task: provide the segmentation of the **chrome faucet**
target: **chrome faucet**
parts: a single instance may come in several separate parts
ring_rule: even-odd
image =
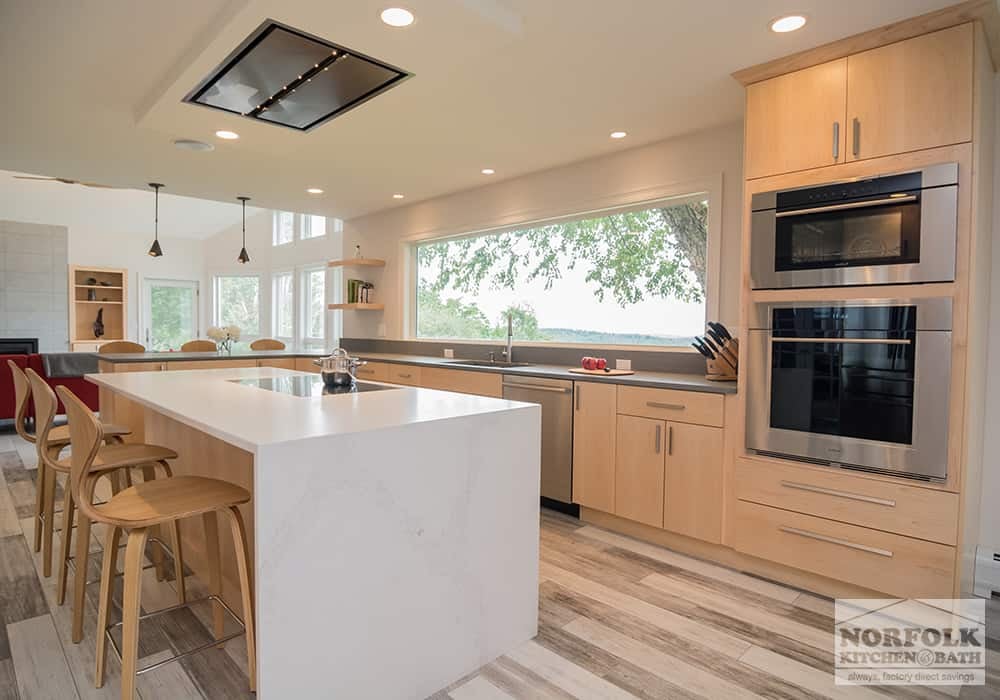
[[[509,364],[513,363],[512,355],[513,345],[513,315],[510,311],[507,315],[507,340],[506,349],[501,353],[505,361]]]

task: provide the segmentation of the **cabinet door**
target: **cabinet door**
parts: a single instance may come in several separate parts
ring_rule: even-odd
[[[387,381],[390,383],[417,386],[421,386],[421,370],[420,366],[408,365],[389,364],[388,375]]]
[[[615,454],[617,387],[611,384],[584,382],[575,382],[574,391],[573,450],[573,501],[577,504],[609,513],[615,513]]]
[[[663,507],[666,423],[659,420],[629,416],[617,416],[615,487],[615,515],[659,528],[663,527]]]
[[[853,161],[968,141],[972,136],[973,25],[969,23],[853,55],[848,58],[848,117],[851,134],[849,158]]]
[[[699,539],[717,543],[721,542],[722,529],[723,483],[723,429],[719,428],[672,422],[667,424],[666,457],[664,501],[664,529]]]
[[[498,398],[502,397],[502,380],[500,374],[494,373],[447,369],[435,367],[420,367],[420,387],[469,394],[494,397]]]
[[[847,99],[847,59],[839,59],[753,84],[747,87],[746,120],[746,175],[748,179],[837,164],[845,160],[846,133],[845,122]]]
[[[387,381],[389,374],[389,368],[385,363],[370,362],[365,365],[358,367],[355,373],[357,378],[361,380],[382,381]]]
[[[296,366],[296,358],[270,358],[258,360],[258,367],[264,367],[281,368],[291,370],[295,370]]]

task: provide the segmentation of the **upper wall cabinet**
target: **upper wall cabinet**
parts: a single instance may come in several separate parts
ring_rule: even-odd
[[[972,138],[973,23],[954,27],[853,55],[847,59],[847,114],[850,126],[850,160],[866,159],[968,141]]]
[[[746,138],[746,179],[751,179],[970,141],[972,136],[974,24],[967,23],[754,83],[747,87]]]
[[[835,164],[844,161],[846,132],[844,126],[847,98],[847,59],[839,59],[747,86],[746,134],[746,178],[754,178]]]

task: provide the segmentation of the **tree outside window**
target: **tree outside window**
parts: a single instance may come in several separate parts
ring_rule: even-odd
[[[216,301],[215,308],[217,325],[235,325],[240,327],[243,337],[256,337],[260,335],[260,277],[253,275],[242,275],[238,276],[220,276],[215,278],[215,287]]]
[[[516,339],[543,342],[685,346],[704,329],[707,265],[709,203],[706,194],[654,203],[645,207],[474,236],[417,244],[416,333],[421,338],[491,339],[506,337],[506,314],[512,314]]]

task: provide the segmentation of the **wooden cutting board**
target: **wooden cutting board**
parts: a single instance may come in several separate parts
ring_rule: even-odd
[[[635,373],[633,370],[629,370],[611,369],[606,371],[604,370],[591,370],[580,368],[572,368],[567,371],[572,373],[599,376],[620,376],[631,375]]]

